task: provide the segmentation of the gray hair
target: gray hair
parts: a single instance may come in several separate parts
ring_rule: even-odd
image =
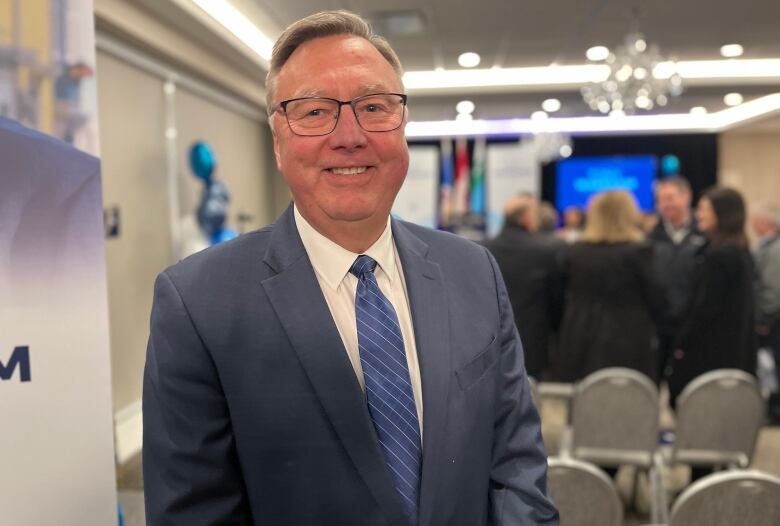
[[[754,209],[754,214],[759,217],[763,218],[777,228],[780,229],[780,204],[764,202],[757,205]]]
[[[324,37],[342,35],[352,35],[366,39],[380,52],[393,68],[401,82],[403,71],[399,58],[386,39],[374,33],[368,23],[361,17],[345,10],[337,10],[316,13],[295,22],[288,27],[277,40],[273,48],[269,71],[266,78],[266,101],[268,114],[271,115],[275,109],[273,105],[276,88],[277,77],[283,66],[298,47],[308,41]]]

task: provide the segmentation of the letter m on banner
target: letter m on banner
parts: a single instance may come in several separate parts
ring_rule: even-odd
[[[0,380],[10,380],[17,366],[19,369],[20,382],[29,382],[31,379],[31,374],[29,352],[29,348],[26,346],[19,346],[15,347],[7,363],[5,365],[0,359]]]

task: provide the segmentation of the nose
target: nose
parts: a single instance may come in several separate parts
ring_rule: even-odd
[[[331,148],[336,149],[345,149],[349,151],[365,147],[367,143],[367,132],[361,128],[351,107],[349,105],[342,107],[339,119],[334,130],[328,137]]]

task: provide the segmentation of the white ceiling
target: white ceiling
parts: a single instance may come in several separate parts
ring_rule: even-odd
[[[720,59],[719,47],[728,43],[740,43],[746,50],[742,58],[780,58],[780,0],[676,0],[635,2],[615,0],[396,0],[391,5],[383,0],[324,0],[314,3],[309,0],[252,0],[255,6],[280,28],[315,11],[330,9],[348,9],[369,18],[393,12],[415,12],[425,23],[424,33],[411,35],[386,35],[399,55],[407,71],[459,68],[457,58],[461,52],[474,51],[482,56],[481,67],[512,67],[584,64],[586,48],[599,44],[613,48],[622,43],[629,30],[637,28],[645,34],[648,43],[658,45],[664,55],[683,60]],[[541,89],[536,92],[434,96],[413,96],[410,101],[411,116],[416,120],[452,119],[455,115],[454,104],[466,97],[476,103],[475,118],[526,117],[539,108],[543,99],[553,96],[562,100],[561,116],[594,114],[582,101],[577,91],[548,91]],[[749,87],[691,87],[662,111],[669,113],[687,112],[692,106],[704,106],[711,112],[724,109],[723,94],[739,90],[747,100],[780,90],[780,84]]]

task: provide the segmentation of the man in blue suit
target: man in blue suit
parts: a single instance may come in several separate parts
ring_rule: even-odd
[[[313,15],[290,26],[276,43],[267,82],[269,115],[277,164],[292,192],[294,204],[272,225],[197,254],[164,271],[156,282],[144,385],[144,469],[147,517],[150,526],[239,524],[365,526],[383,525],[500,526],[558,524],[558,515],[546,492],[546,458],[523,364],[522,350],[505,288],[496,263],[485,249],[458,237],[390,219],[390,209],[408,168],[408,152],[403,131],[406,115],[400,64],[393,50],[358,17],[342,11]]]

